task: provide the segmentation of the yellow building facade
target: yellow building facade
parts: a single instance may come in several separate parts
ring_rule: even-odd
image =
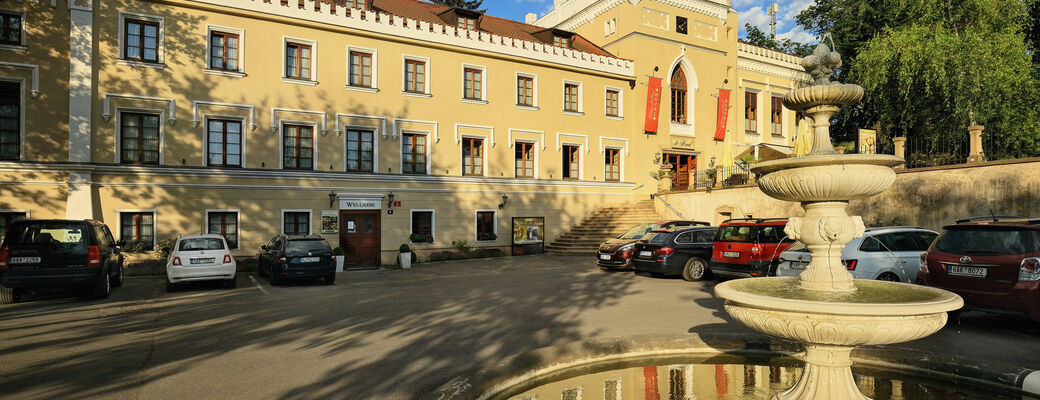
[[[744,92],[757,93],[757,110],[769,110],[769,99],[805,82],[794,57],[736,42],[737,16],[726,5],[703,1],[600,1],[570,12],[582,0],[570,0],[532,25],[410,0],[378,0],[337,2],[240,0],[68,1],[31,0],[3,3],[0,13],[4,20],[0,52],[0,228],[17,218],[93,218],[106,222],[119,238],[150,244],[181,234],[216,232],[235,242],[237,255],[251,255],[277,233],[324,234],[332,245],[347,248],[349,266],[392,264],[400,244],[409,243],[420,255],[451,248],[454,241],[505,249],[513,242],[513,218],[542,217],[545,225],[534,235],[547,243],[601,205],[643,199],[658,189],[648,173],[671,154],[691,171],[707,168],[724,141],[715,139],[720,88],[732,90],[727,127],[734,146],[762,142],[789,144],[794,130],[794,113],[780,109],[777,134],[770,133],[770,112],[757,111],[756,130],[744,129]],[[664,78],[657,133],[644,131],[649,75]],[[685,87],[681,122],[673,122],[674,87]],[[687,34],[675,33],[677,17],[687,18]]]

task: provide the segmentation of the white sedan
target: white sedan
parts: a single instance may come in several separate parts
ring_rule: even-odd
[[[227,288],[235,288],[237,263],[232,256],[223,236],[214,234],[206,234],[202,235],[187,235],[179,237],[173,247],[166,266],[167,278],[167,291],[173,291],[178,283],[197,281],[216,280],[222,280]]]
[[[883,280],[910,283],[916,278],[916,273],[919,268],[920,254],[927,249],[933,240],[938,236],[937,232],[917,227],[897,226],[893,227],[879,227],[867,229],[862,237],[854,239],[841,251],[841,261],[849,272],[857,279]],[[805,245],[799,242],[791,246],[780,255],[776,276],[797,276],[804,271],[811,260],[811,255]]]

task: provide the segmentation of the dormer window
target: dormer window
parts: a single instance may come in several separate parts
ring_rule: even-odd
[[[347,7],[361,9],[365,9],[365,1],[367,0],[345,0],[345,4]]]
[[[470,30],[476,30],[477,22],[477,18],[468,17],[464,16],[457,16],[457,27]]]
[[[553,43],[555,46],[562,47],[570,47],[570,39],[571,38],[557,35],[555,35],[553,39]]]

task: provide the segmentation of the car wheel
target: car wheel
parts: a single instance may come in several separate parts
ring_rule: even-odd
[[[113,287],[121,287],[124,282],[124,272],[121,262],[118,268],[118,272],[116,276],[112,278],[111,285]]]
[[[281,280],[281,279],[274,274],[273,271],[268,271],[268,278],[270,285],[275,286],[280,285],[282,281]]]
[[[111,280],[106,271],[101,276],[97,281],[92,284],[90,291],[91,297],[97,299],[104,299],[109,297],[111,289]]]
[[[326,285],[330,285],[334,284],[336,277],[336,276],[335,272],[327,274],[324,278],[324,282]]]
[[[177,285],[167,280],[166,283],[166,292],[171,293],[176,291],[177,289]]]
[[[225,288],[232,289],[236,287],[237,283],[237,277],[234,277],[230,279],[225,281],[224,284]]]
[[[960,323],[960,317],[963,311],[963,309],[957,309],[959,310],[948,311],[947,313],[948,319],[948,323],[953,323],[951,324],[959,325]]]
[[[883,281],[900,282],[900,281],[899,277],[895,274],[891,272],[887,272],[880,274],[877,278],[877,280]]]
[[[257,274],[262,277],[266,277],[267,275],[266,270],[265,272],[264,266],[262,262],[258,262]]]
[[[684,280],[693,282],[705,279],[710,273],[705,262],[701,259],[695,257],[688,260],[683,269],[682,275]]]
[[[11,304],[19,302],[21,295],[20,290],[12,288],[0,287],[0,304]]]

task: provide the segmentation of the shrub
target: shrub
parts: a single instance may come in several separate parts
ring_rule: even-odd
[[[400,253],[404,253],[411,252],[410,246],[407,244],[401,244],[399,247],[399,251]]]
[[[452,247],[456,249],[459,252],[463,254],[470,252],[470,246],[467,240],[459,240],[457,241],[452,241]]]
[[[470,255],[474,258],[480,258],[503,257],[506,255],[504,251],[500,249],[496,248],[481,248],[473,251]]]
[[[440,252],[435,252],[430,255],[430,260],[431,262],[451,260],[456,253],[449,251],[444,251]]]
[[[478,240],[485,241],[497,240],[498,238],[496,234],[494,233],[485,233],[478,235]]]
[[[433,241],[433,237],[429,235],[412,234],[409,236],[409,240],[414,243],[432,243]]]
[[[150,251],[152,247],[150,243],[147,244],[139,240],[135,240],[128,243],[121,247],[121,250],[126,253],[144,253]],[[158,243],[154,248],[158,249]]]

